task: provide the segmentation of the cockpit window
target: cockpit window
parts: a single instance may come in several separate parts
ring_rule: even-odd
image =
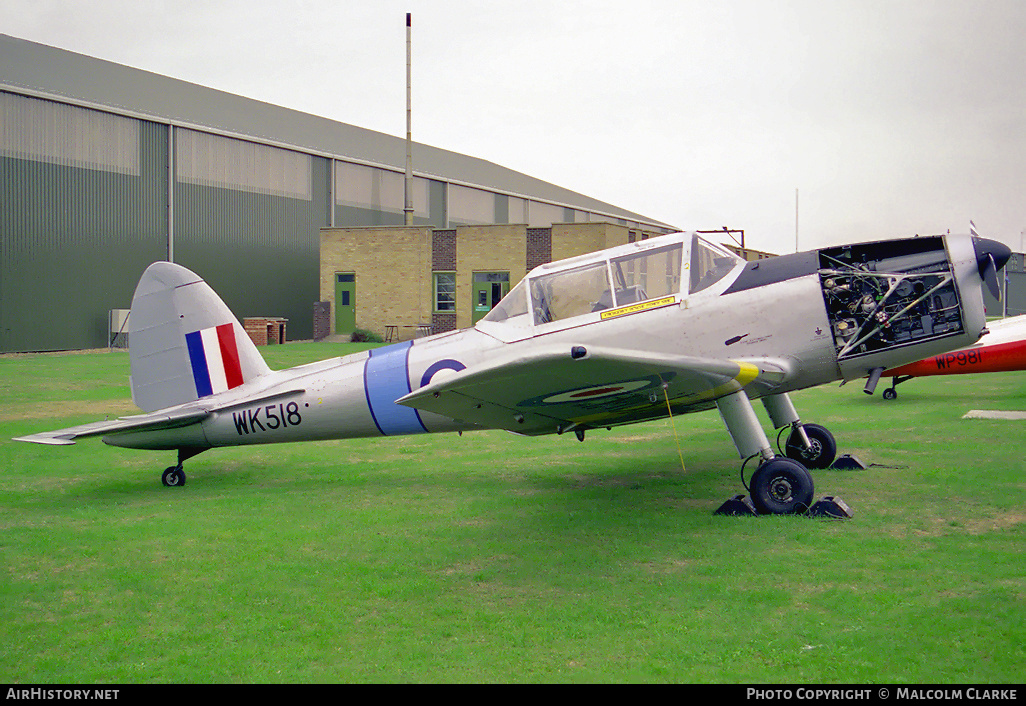
[[[680,242],[667,247],[648,250],[613,259],[611,263],[611,270],[616,289],[616,305],[618,306],[679,293],[681,285],[681,264],[683,247]]]
[[[527,280],[523,280],[506,294],[501,300],[488,314],[483,317],[484,321],[502,322],[528,313],[527,300]]]
[[[692,242],[690,270],[690,293],[694,294],[711,286],[720,280],[742,261],[732,253],[725,249],[714,245],[695,235]]]
[[[667,245],[656,244],[620,247],[614,252],[623,253],[608,260],[595,261],[595,253],[556,263],[556,272],[549,266],[542,266],[516,285],[481,321],[522,328],[546,324],[638,303],[680,294],[685,268],[682,261],[686,249],[680,239]],[[710,252],[718,256],[723,254],[713,248]],[[580,266],[566,268],[567,263]]]
[[[534,323],[541,324],[612,308],[613,300],[605,261],[588,266],[531,278],[531,296],[533,307]]]

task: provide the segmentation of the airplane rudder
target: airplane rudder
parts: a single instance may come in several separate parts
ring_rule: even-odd
[[[230,321],[185,333],[190,362],[197,385],[197,392],[200,397],[233,389],[267,373],[269,369],[249,335],[233,316]]]
[[[226,304],[198,275],[181,266],[166,262],[157,262],[146,269],[133,297],[129,341],[133,401],[146,412],[195,400],[240,386],[270,371],[255,345]]]

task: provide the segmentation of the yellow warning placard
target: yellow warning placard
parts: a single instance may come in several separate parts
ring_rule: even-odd
[[[662,298],[643,302],[601,312],[601,319],[607,319],[662,307],[674,304],[676,299],[672,296]]]

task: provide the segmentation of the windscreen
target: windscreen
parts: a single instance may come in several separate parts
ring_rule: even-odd
[[[690,293],[694,294],[711,286],[728,274],[741,260],[727,250],[712,244],[695,235],[692,242],[692,247],[690,267]]]
[[[522,280],[502,298],[500,302],[487,313],[482,320],[493,322],[502,322],[528,313],[527,302],[527,280]]]
[[[531,296],[534,308],[534,320],[537,325],[607,309],[614,305],[605,261],[583,267],[531,278]]]

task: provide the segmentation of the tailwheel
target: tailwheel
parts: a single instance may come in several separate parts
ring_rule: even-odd
[[[785,446],[785,455],[789,458],[797,461],[807,468],[820,469],[829,467],[833,462],[836,456],[837,448],[836,442],[831,432],[821,425],[808,423],[802,425],[811,446],[806,447],[796,429],[789,436]]]
[[[753,504],[760,514],[792,514],[807,511],[812,504],[814,492],[814,483],[811,475],[801,463],[790,458],[778,456],[763,462],[752,476],[749,488]]]
[[[905,376],[893,376],[891,387],[884,390],[882,395],[885,400],[892,400],[897,399],[898,395],[896,388],[898,385],[911,379],[915,376],[909,375]]]
[[[183,486],[186,482],[186,477],[182,465],[169,467],[162,473],[162,482],[165,487],[172,487]]]

